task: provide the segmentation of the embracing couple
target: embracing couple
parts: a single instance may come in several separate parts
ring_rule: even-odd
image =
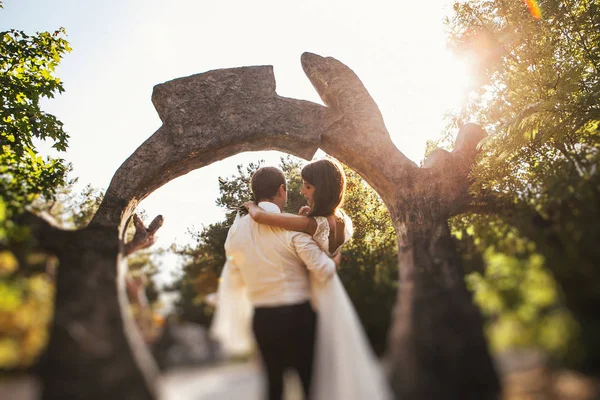
[[[247,350],[257,343],[267,377],[268,400],[282,399],[284,371],[291,369],[298,373],[306,397],[315,400],[389,399],[390,392],[378,362],[370,347],[352,304],[336,272],[341,259],[340,249],[352,236],[352,222],[340,208],[344,198],[345,176],[342,167],[333,160],[323,159],[307,164],[302,170],[303,185],[301,191],[308,204],[295,215],[281,212],[287,201],[287,187],[283,171],[273,167],[262,167],[252,175],[251,186],[256,202],[244,203],[250,215],[235,220],[229,231],[225,246],[227,260],[220,279],[217,307],[211,329],[213,334],[231,354]]]

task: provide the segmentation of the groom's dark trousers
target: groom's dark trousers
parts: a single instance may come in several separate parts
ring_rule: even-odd
[[[297,371],[301,380],[306,399],[310,389],[314,351],[316,320],[316,315],[308,301],[300,304],[272,307],[259,307],[255,308],[253,323],[254,332],[267,374],[268,382],[268,400],[281,400],[283,392],[283,375],[286,369],[293,369]]]

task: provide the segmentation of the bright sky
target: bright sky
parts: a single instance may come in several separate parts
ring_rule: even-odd
[[[451,0],[437,0],[405,2],[383,0],[360,1],[340,0],[305,0],[301,2],[246,0],[114,0],[92,1],[70,0],[5,0],[0,15],[0,30],[15,28],[31,33],[65,27],[73,51],[64,58],[56,74],[64,81],[65,93],[44,104],[44,108],[62,120],[70,136],[68,151],[60,156],[72,163],[82,186],[89,183],[98,188],[107,188],[115,171],[138,146],[161,126],[161,122],[151,103],[151,94],[154,85],[176,78],[220,68],[255,65],[273,65],[279,95],[322,103],[301,69],[300,56],[305,51],[337,58],[355,71],[379,106],[394,143],[406,155],[417,163],[423,156],[426,140],[436,138],[442,130],[444,114],[459,105],[466,95],[467,69],[446,50],[443,18],[451,9]],[[163,214],[166,222],[159,232],[158,244],[163,246],[187,240],[186,229],[221,220],[223,213],[215,204],[218,193],[217,177],[235,174],[235,166],[263,158],[276,165],[281,152],[244,153],[185,175],[159,189],[141,204],[150,218]]]

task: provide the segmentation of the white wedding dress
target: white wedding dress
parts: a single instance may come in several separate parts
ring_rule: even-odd
[[[370,346],[354,308],[336,272],[331,279],[321,284],[317,279],[311,279],[311,300],[317,314],[317,325],[311,396],[312,400],[385,400],[393,398],[381,367]],[[254,340],[251,328],[252,307],[246,292],[243,287],[232,282],[227,262],[221,276],[217,297],[217,306],[211,328],[211,335],[219,341],[227,354],[237,355],[249,352],[254,346]],[[316,217],[317,229],[312,239],[329,255],[334,255],[340,250],[341,246],[333,254],[329,253],[329,225],[326,217]],[[344,243],[350,239],[353,233],[352,221],[344,214],[346,230]]]

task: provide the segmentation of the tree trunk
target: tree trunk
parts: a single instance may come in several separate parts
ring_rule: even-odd
[[[446,219],[424,222],[406,221],[396,222],[397,232],[405,232],[398,235],[400,280],[389,345],[393,366],[392,384],[398,399],[459,400],[481,400],[498,398],[499,384],[483,335],[483,321],[465,286],[462,267]]]
[[[43,385],[43,399],[153,399],[153,389],[146,378],[156,377],[152,359],[140,360],[131,349],[144,344],[140,339],[133,347],[129,346],[139,338],[127,309],[122,277],[115,267],[123,267],[119,260],[119,243],[117,229],[87,228],[73,232],[60,231],[55,233],[62,237],[65,245],[58,254],[60,262],[56,278],[55,314],[48,347],[40,366],[40,373]]]
[[[435,149],[420,168],[398,151],[391,140],[377,106],[353,71],[335,59],[305,53],[302,57],[303,68],[326,105],[341,116],[322,135],[322,148],[360,174],[380,195],[388,208],[396,229],[399,247],[399,292],[390,335],[391,381],[396,397],[402,399],[496,399],[499,393],[499,384],[484,340],[482,319],[465,288],[462,268],[446,222],[449,217],[463,212],[470,201],[468,176],[478,153],[477,146],[486,133],[476,124],[465,124],[459,129],[453,152]]]

